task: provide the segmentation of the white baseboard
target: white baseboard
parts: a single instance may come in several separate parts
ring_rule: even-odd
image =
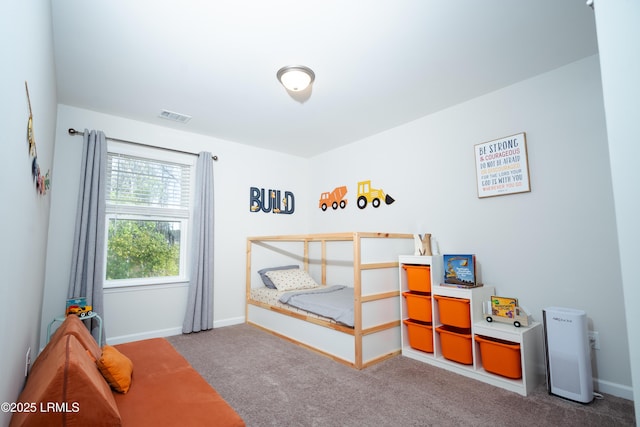
[[[214,321],[214,328],[216,328],[235,325],[245,323],[245,318],[245,316],[238,317],[220,320],[218,321]]]
[[[606,394],[622,398],[633,401],[633,390],[631,386],[627,386],[616,383],[611,382],[594,378],[594,387],[595,391],[604,394]]]
[[[147,331],[139,333],[111,337],[107,337],[106,341],[109,345],[113,345],[153,338],[166,337],[178,335],[182,334],[182,326],[178,326],[176,327],[163,329],[159,330]],[[214,328],[218,328],[232,325],[241,324],[245,322],[244,316],[238,317],[214,321]]]
[[[171,336],[178,335],[182,333],[182,326],[177,327],[158,330],[141,332],[142,333],[131,334],[112,337],[107,337],[106,342],[110,345],[115,345],[129,342],[136,341],[153,338],[166,337]]]

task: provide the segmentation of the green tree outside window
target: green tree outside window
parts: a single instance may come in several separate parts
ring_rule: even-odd
[[[172,221],[150,220],[110,219],[108,232],[107,265],[106,279],[110,280],[155,277],[179,276],[180,258],[180,222]]]

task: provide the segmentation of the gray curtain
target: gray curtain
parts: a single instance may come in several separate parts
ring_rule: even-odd
[[[208,152],[201,152],[198,156],[196,168],[196,180],[194,210],[193,231],[192,261],[186,314],[183,325],[183,333],[197,332],[213,328],[213,243],[214,238],[213,185],[213,172],[212,155]]]
[[[103,318],[103,283],[105,275],[104,269],[105,221],[105,197],[107,148],[106,137],[102,131],[89,131],[85,128],[83,139],[83,150],[80,181],[80,188],[77,209],[71,271],[68,294],[68,298],[85,297],[88,304],[93,306],[93,311]],[[98,340],[98,321],[92,321],[91,330],[94,337]]]

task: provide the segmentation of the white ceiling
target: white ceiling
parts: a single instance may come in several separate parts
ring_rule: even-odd
[[[60,103],[306,157],[338,147],[597,53],[594,13],[582,0],[308,0],[52,0],[58,97]],[[277,69],[295,63],[313,68],[317,78],[305,102],[290,96],[276,79]],[[174,123],[158,117],[163,108],[194,117],[187,123]]]

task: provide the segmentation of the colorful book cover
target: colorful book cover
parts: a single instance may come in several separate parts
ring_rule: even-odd
[[[492,315],[501,317],[514,318],[518,304],[517,299],[504,297],[492,296],[491,299],[491,303]]]
[[[458,254],[444,254],[443,259],[445,271],[444,283],[472,287],[476,287],[475,260],[475,255],[469,254],[460,255]]]

